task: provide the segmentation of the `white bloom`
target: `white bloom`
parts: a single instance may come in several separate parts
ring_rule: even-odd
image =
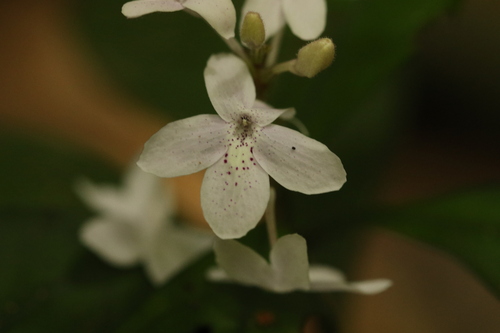
[[[234,33],[236,22],[236,13],[231,0],[138,0],[125,3],[122,8],[122,14],[129,18],[133,18],[154,12],[172,12],[186,9],[196,13],[206,20],[221,36],[227,39],[234,37]]]
[[[218,236],[225,239],[242,237],[258,223],[266,208],[270,192],[269,175],[287,189],[308,194],[315,194],[338,190],[346,180],[346,175],[339,158],[324,145],[297,132],[284,127],[270,124],[286,110],[277,110],[256,101],[256,90],[251,76],[243,61],[232,54],[221,54],[210,57],[204,73],[208,95],[218,115],[200,115],[170,123],[163,128],[146,143],[138,164],[144,170],[162,177],[174,177],[194,173],[207,168],[201,190],[201,203],[205,218]]]
[[[122,267],[129,267],[138,263],[144,264],[147,273],[153,283],[160,284],[164,282],[202,254],[210,250],[213,242],[213,235],[186,227],[175,226],[171,220],[174,209],[173,193],[165,193],[164,187],[159,178],[144,172],[135,165],[127,174],[122,188],[104,185],[100,186],[82,180],[77,187],[77,192],[88,206],[99,212],[99,216],[91,219],[84,224],[80,232],[81,241],[103,259],[114,265]]]
[[[341,272],[331,267],[320,265],[308,265],[307,248],[305,239],[297,234],[282,236],[271,249],[269,263],[252,249],[234,240],[216,240],[214,247],[218,267],[209,270],[207,276],[210,280],[218,282],[234,282],[250,286],[256,286],[273,292],[282,293],[300,290],[305,291],[317,292],[348,291],[366,294],[373,294],[383,291],[392,285],[390,280],[382,279],[354,282],[346,282],[345,278]]]
[[[242,9],[242,18],[250,11],[258,12],[263,20],[266,31],[266,38],[273,36],[287,23],[294,34],[298,37],[304,40],[310,40],[318,38],[324,30],[326,23],[327,9],[326,0],[246,0]]]

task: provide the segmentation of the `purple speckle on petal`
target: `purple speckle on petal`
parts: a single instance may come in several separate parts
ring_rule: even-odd
[[[227,163],[227,160],[225,158],[224,163]]]
[[[235,186],[239,185],[237,184],[239,183],[235,182]]]

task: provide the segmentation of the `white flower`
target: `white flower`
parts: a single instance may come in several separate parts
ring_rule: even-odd
[[[172,12],[186,9],[196,13],[206,20],[221,36],[227,39],[234,37],[234,33],[236,22],[236,13],[231,0],[138,0],[125,3],[122,8],[122,14],[129,18],[133,18],[154,12]]]
[[[194,173],[207,168],[201,190],[201,205],[206,219],[218,237],[226,239],[242,237],[258,223],[264,213],[270,194],[269,175],[287,189],[308,194],[315,194],[338,190],[346,180],[346,175],[339,158],[324,145],[293,130],[280,126],[269,124],[286,111],[274,109],[256,100],[256,90],[251,76],[243,61],[232,54],[221,54],[210,57],[204,73],[208,95],[218,115],[200,115],[170,123],[163,128],[146,143],[138,164],[143,170],[162,177],[174,177]]]
[[[294,34],[298,37],[304,40],[310,40],[318,38],[324,30],[326,23],[327,9],[326,0],[246,0],[242,9],[242,18],[250,11],[258,12],[263,20],[266,32],[266,39],[274,35],[287,23]]]
[[[250,286],[256,286],[277,293],[284,293],[298,290],[316,292],[348,291],[366,294],[380,293],[392,285],[390,280],[382,279],[353,282],[347,282],[341,272],[331,267],[320,265],[313,265],[309,266],[305,239],[297,234],[282,236],[275,244],[271,250],[269,263],[262,257],[250,248],[234,240],[217,240],[214,245],[214,249],[218,266],[208,271],[207,278],[216,282],[234,282]]]
[[[129,267],[141,262],[145,266],[146,272],[154,284],[159,284],[163,283],[191,262],[209,250],[213,242],[213,235],[186,227],[175,226],[171,220],[174,209],[174,202],[172,193],[166,193],[164,187],[159,178],[144,172],[135,165],[126,175],[123,188],[103,185],[99,186],[86,181],[81,181],[77,187],[77,191],[86,204],[100,213],[100,216],[91,219],[84,224],[80,231],[80,239],[89,248],[102,258],[112,264],[121,267]]]

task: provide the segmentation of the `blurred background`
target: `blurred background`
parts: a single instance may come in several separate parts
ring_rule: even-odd
[[[104,182],[119,182],[121,171],[138,155],[144,142],[169,120],[213,112],[203,83],[203,69],[210,54],[227,51],[224,44],[204,22],[183,12],[154,14],[130,21],[119,12],[124,1],[28,0],[22,2],[5,0],[0,3],[0,203],[0,331],[5,332],[166,332],[497,332],[500,325],[500,153],[500,59],[500,2],[492,0],[376,0],[329,0],[328,24],[324,36],[331,37],[337,46],[336,62],[327,70],[311,80],[283,74],[269,93],[269,102],[276,107],[296,106],[299,118],[309,127],[312,137],[325,143],[342,158],[349,180],[340,192],[311,197],[280,190],[278,196],[280,233],[298,232],[308,240],[310,261],[336,266],[346,271],[350,279],[389,278],[395,282],[390,290],[375,296],[289,294],[282,296],[237,286],[217,286],[204,281],[204,270],[213,264],[213,255],[208,256],[160,289],[152,288],[140,268],[122,271],[108,266],[78,243],[78,227],[93,214],[73,194],[74,181],[81,176]],[[198,203],[201,174],[175,181],[182,216],[202,224]],[[304,43],[286,32],[281,58],[288,61]],[[264,229],[258,228],[242,240],[265,252]],[[234,0],[238,12],[243,2]]]

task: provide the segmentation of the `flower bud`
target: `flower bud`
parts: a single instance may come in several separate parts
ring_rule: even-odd
[[[293,72],[298,75],[310,78],[314,77],[317,74],[328,67],[333,62],[335,51],[335,47],[331,39],[327,38],[321,38],[306,45],[299,50]]]
[[[259,13],[253,12],[248,12],[245,16],[241,27],[240,34],[241,43],[250,49],[255,49],[261,47],[265,41],[265,30],[263,22],[261,17]]]

